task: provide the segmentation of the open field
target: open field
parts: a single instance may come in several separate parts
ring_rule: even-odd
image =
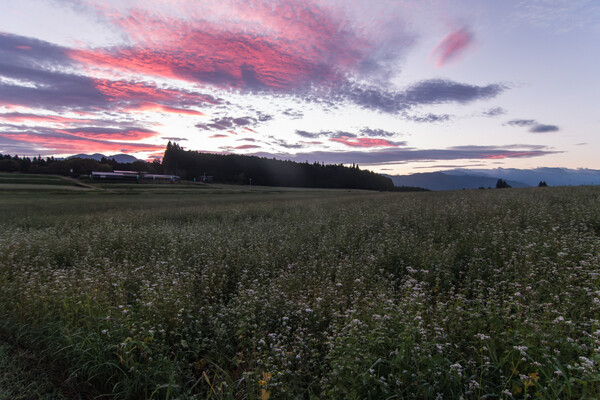
[[[90,188],[86,185],[76,180],[56,175],[27,174],[5,173],[0,173],[0,192],[11,191],[30,191],[34,190],[49,191],[65,191],[90,190]]]
[[[407,193],[283,189],[210,186],[194,189],[163,185],[152,189],[128,186],[77,192],[0,191],[0,399],[31,398],[172,398],[276,399],[315,398],[351,399],[470,398],[599,398],[600,386],[600,187],[545,188]]]

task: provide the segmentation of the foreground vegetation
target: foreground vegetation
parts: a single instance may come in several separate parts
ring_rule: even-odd
[[[223,398],[227,399],[346,398],[596,398],[600,396],[600,188],[580,187],[410,193],[375,193],[336,191],[255,192],[251,193],[149,192],[143,194],[95,191],[48,194],[2,191],[0,247],[0,398],[91,398],[107,395],[112,398]],[[45,371],[38,386],[28,385],[30,366]]]

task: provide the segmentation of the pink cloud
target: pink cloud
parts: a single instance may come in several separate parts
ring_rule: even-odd
[[[152,102],[159,101],[181,101],[197,103],[219,104],[210,96],[171,89],[160,88],[153,84],[144,82],[101,79],[93,79],[95,87],[111,101],[119,100],[142,101]]]
[[[42,122],[51,123],[63,124],[78,123],[88,123],[92,120],[80,119],[68,118],[57,116],[45,115],[41,115],[26,113],[12,113],[0,114],[0,120],[4,120],[14,122],[33,122],[38,123]]]
[[[187,115],[204,116],[205,114],[199,111],[189,109],[185,109],[167,106],[161,104],[149,102],[145,102],[138,105],[132,106],[127,107],[122,110],[130,112],[142,111],[140,112],[146,111],[163,112],[170,113]]]
[[[33,153],[43,150],[57,154],[62,154],[86,152],[92,150],[98,152],[113,152],[130,153],[146,151],[159,151],[164,150],[164,146],[140,143],[133,143],[117,142],[84,138],[71,135],[65,135],[60,132],[56,132],[56,134],[46,134],[42,135],[33,133],[0,133],[0,137],[8,139],[29,143],[31,143]]]
[[[331,138],[328,140],[341,143],[347,146],[368,148],[375,147],[398,147],[398,145],[394,143],[384,139],[366,138],[357,138],[345,136],[340,136],[342,137]]]
[[[126,32],[135,44],[127,47],[116,47],[104,49],[85,49],[69,51],[70,57],[89,66],[96,66],[195,82],[203,82],[225,87],[287,89],[299,87],[315,82],[333,82],[341,72],[355,69],[369,57],[375,45],[349,29],[341,18],[325,8],[310,2],[279,1],[275,3],[256,0],[250,8],[244,2],[236,5],[236,22],[211,20],[191,10],[187,13],[186,19],[155,14],[141,9],[129,10],[127,14],[104,10],[106,16],[119,28]]]
[[[246,145],[242,145],[234,147],[236,149],[247,149],[260,148],[260,146],[256,145],[252,145],[248,144]]]
[[[127,129],[101,128],[89,127],[87,128],[76,128],[65,130],[56,130],[56,132],[83,138],[106,140],[116,140],[137,141],[155,137],[160,133],[145,129],[137,129],[133,128]]]
[[[436,68],[440,68],[444,66],[449,62],[458,59],[473,42],[473,34],[465,27],[463,27],[450,33],[441,40],[431,52],[430,57],[434,60]]]

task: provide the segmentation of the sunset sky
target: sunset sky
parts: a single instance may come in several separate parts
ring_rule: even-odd
[[[187,149],[210,152],[248,154],[300,161],[354,164],[378,172],[403,174],[456,168],[516,168],[559,167],[600,169],[600,2],[596,0],[349,0],[345,1],[187,0],[2,0],[0,16],[0,154],[38,156],[66,156],[79,153],[130,154],[145,160],[161,156],[169,139]]]

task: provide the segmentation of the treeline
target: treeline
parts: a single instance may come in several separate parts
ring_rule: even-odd
[[[390,191],[399,192],[420,192],[431,191],[428,189],[420,187],[408,186],[395,186],[395,187],[390,190]]]
[[[85,158],[56,159],[52,157],[21,157],[0,154],[0,172],[16,172],[36,174],[53,174],[78,177],[84,175],[90,175],[92,171],[109,172],[116,170],[133,171],[141,171],[158,174],[175,174],[186,180],[201,180],[205,176],[211,176],[214,182],[268,186],[277,186],[319,188],[344,188],[378,190],[396,190],[391,179],[367,170],[361,170],[358,166],[346,167],[342,165],[328,165],[317,163],[302,163],[234,154],[223,155],[183,150],[178,144],[169,142],[165,151],[162,163],[157,161],[150,163],[140,160],[129,163],[120,163],[111,158],[103,157],[100,161]]]
[[[212,176],[214,181],[238,184],[249,184],[267,186],[276,186],[322,188],[344,188],[378,190],[392,190],[394,186],[391,179],[367,170],[361,170],[358,166],[348,167],[341,165],[327,165],[316,163],[302,163],[242,155],[223,155],[183,150],[178,144],[169,142],[165,151],[162,164],[164,172],[178,175],[187,180],[200,179],[204,176]]]
[[[34,158],[5,155],[0,154],[0,172],[16,172],[36,174],[54,174],[68,176],[74,176],[89,175],[93,171],[106,172],[110,172],[114,170],[137,171],[143,171],[151,173],[162,173],[162,165],[158,162],[149,163],[139,160],[132,163],[120,163],[111,158],[103,158],[99,161],[92,159],[83,158],[57,159],[53,157],[32,157]]]

